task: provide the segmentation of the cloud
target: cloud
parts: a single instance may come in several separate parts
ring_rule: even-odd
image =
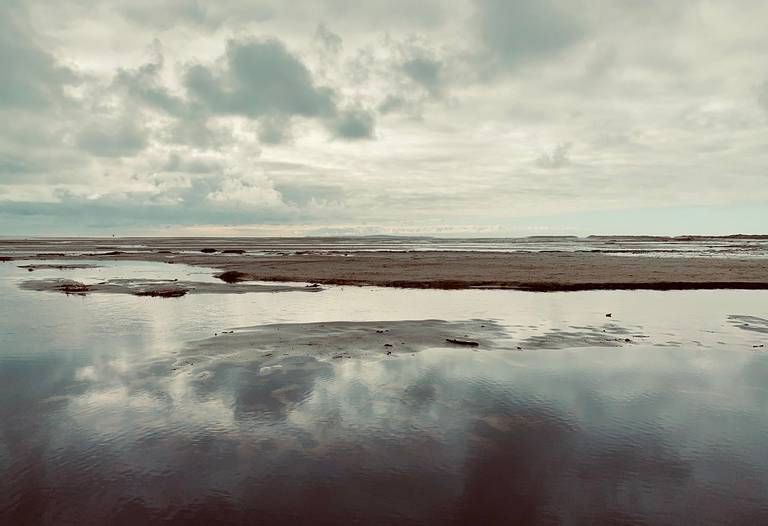
[[[475,21],[480,40],[490,55],[491,59],[503,68],[516,68],[531,61],[546,59],[559,53],[587,35],[583,20],[579,17],[581,9],[578,2],[559,2],[555,0],[475,0],[476,8]]]
[[[266,21],[276,14],[274,7],[264,0],[244,2],[237,0],[219,0],[215,2],[208,2],[193,0],[165,0],[160,3],[149,0],[123,0],[119,8],[128,18],[142,25],[164,29],[170,28],[182,23],[207,29],[214,30],[227,23],[240,22]]]
[[[397,112],[409,107],[409,103],[403,96],[389,94],[383,101],[381,101],[377,108],[380,113],[385,114]]]
[[[321,23],[318,26],[315,33],[315,39],[323,50],[324,51],[330,54],[335,55],[341,52],[342,46],[342,39],[339,35],[328,29],[326,25]]]
[[[431,96],[439,96],[442,90],[441,82],[441,78],[443,66],[440,61],[425,57],[416,57],[408,60],[402,64],[402,68],[406,75],[418,84],[422,86]]]
[[[768,81],[766,81],[758,88],[757,97],[757,102],[762,108],[765,112],[768,117]]]
[[[329,125],[336,137],[347,140],[351,140],[370,139],[374,137],[375,129],[375,120],[373,115],[368,111],[359,108],[346,110],[340,113]]]
[[[572,145],[571,143],[563,143],[554,148],[554,150],[548,153],[545,153],[536,159],[536,165],[541,168],[550,169],[559,169],[569,165],[571,162],[569,156],[569,152]]]
[[[160,133],[163,141],[171,145],[184,145],[202,150],[219,149],[236,143],[231,128],[227,123],[217,122],[202,114],[189,113],[183,115],[174,121]]]
[[[291,129],[291,123],[288,118],[279,116],[265,117],[260,120],[258,132],[258,136],[261,143],[271,145],[280,144],[286,142],[290,142],[292,138]]]
[[[91,154],[100,157],[120,157],[136,155],[148,145],[148,130],[135,120],[129,117],[115,118],[102,116],[94,119],[89,123],[78,133],[76,140],[78,147]]]
[[[158,54],[155,62],[147,63],[133,70],[119,69],[112,83],[117,90],[125,90],[126,94],[136,101],[155,109],[174,115],[180,115],[187,111],[185,101],[180,97],[172,93],[161,81],[161,74],[163,67],[163,57],[158,48]],[[159,46],[157,40],[155,45]]]
[[[289,204],[302,207],[310,205],[312,203],[342,203],[344,199],[345,195],[344,189],[337,185],[331,185],[319,183],[291,182],[278,183],[274,183],[274,188],[281,194],[284,201]]]
[[[166,162],[161,169],[167,172],[177,172],[197,174],[205,174],[223,170],[223,164],[220,158],[209,156],[189,155],[184,152],[174,151],[170,153]]]
[[[330,88],[316,86],[310,72],[298,58],[289,52],[281,42],[274,40],[231,40],[227,46],[223,67],[192,66],[187,72],[185,78],[186,87],[195,101],[203,105],[213,113],[237,115],[253,118],[269,115],[276,115],[312,117],[328,117],[335,112],[334,92]]]
[[[281,195],[274,187],[271,180],[263,176],[254,175],[240,176],[227,178],[220,183],[220,187],[216,191],[209,193],[207,197],[211,202],[226,204],[233,204],[237,206],[245,206],[259,209],[270,208],[279,208],[284,206]]]
[[[0,9],[0,61],[3,65],[2,79],[0,83],[0,109],[42,109],[60,101],[64,98],[63,90],[65,86],[76,83],[78,79],[76,73],[71,69],[60,64],[54,56],[43,48],[37,41],[33,31],[27,26],[24,11],[14,2],[9,0]]]

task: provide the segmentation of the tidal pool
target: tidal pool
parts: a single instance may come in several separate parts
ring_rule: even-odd
[[[153,263],[103,263],[101,268],[24,270],[21,262],[0,264],[0,524],[251,524],[255,523],[478,524],[768,524],[768,346],[768,300],[765,291],[610,291],[542,294],[511,291],[443,291],[334,287],[312,295],[299,292],[195,295],[169,299],[107,294],[76,296],[20,289],[20,282],[31,279],[66,278],[89,283],[116,278],[210,280],[214,270]],[[472,337],[473,323],[503,328],[492,343],[470,348],[446,344],[443,337],[391,355],[367,338],[408,337],[419,328],[397,329],[420,320],[442,320]],[[318,324],[344,321],[332,327],[369,331],[341,342],[339,354],[316,352],[312,345],[297,345],[296,324]],[[252,348],[240,328],[284,325],[295,332]],[[238,336],[236,352],[218,352],[217,337],[224,343]]]

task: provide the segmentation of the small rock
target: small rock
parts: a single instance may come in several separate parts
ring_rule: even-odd
[[[387,351],[387,353],[386,353],[388,356],[393,354],[392,353],[391,351]]]
[[[605,317],[611,318],[612,317],[612,313],[609,313],[605,314]]]
[[[385,347],[392,347],[392,344],[386,343],[388,344],[384,344]]]

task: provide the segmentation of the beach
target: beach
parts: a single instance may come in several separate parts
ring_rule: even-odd
[[[536,291],[558,291],[632,289],[663,290],[707,289],[768,289],[768,257],[743,257],[739,251],[703,257],[689,257],[686,252],[670,250],[663,254],[641,255],[631,252],[626,255],[568,250],[508,251],[482,251],[483,244],[472,245],[478,250],[391,250],[391,246],[376,251],[377,239],[368,240],[364,251],[332,239],[303,239],[299,251],[289,242],[271,244],[268,251],[261,240],[192,238],[140,238],[117,241],[108,239],[42,240],[0,240],[0,257],[39,260],[148,261],[217,268],[231,281],[305,282],[317,284],[447,289],[485,288]],[[654,239],[654,245],[666,242]],[[675,241],[666,241],[673,249]]]

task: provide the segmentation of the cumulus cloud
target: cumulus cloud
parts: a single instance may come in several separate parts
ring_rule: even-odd
[[[215,203],[233,204],[237,206],[245,206],[259,209],[270,208],[278,208],[284,205],[281,194],[275,189],[271,181],[266,177],[254,175],[242,175],[223,179],[218,189],[208,194],[207,198]]]
[[[334,92],[329,88],[317,86],[305,65],[278,40],[231,40],[227,46],[223,67],[195,65],[186,72],[185,85],[194,99],[214,113],[241,115],[254,118],[266,115],[297,115],[305,117],[327,117],[335,112]]]

